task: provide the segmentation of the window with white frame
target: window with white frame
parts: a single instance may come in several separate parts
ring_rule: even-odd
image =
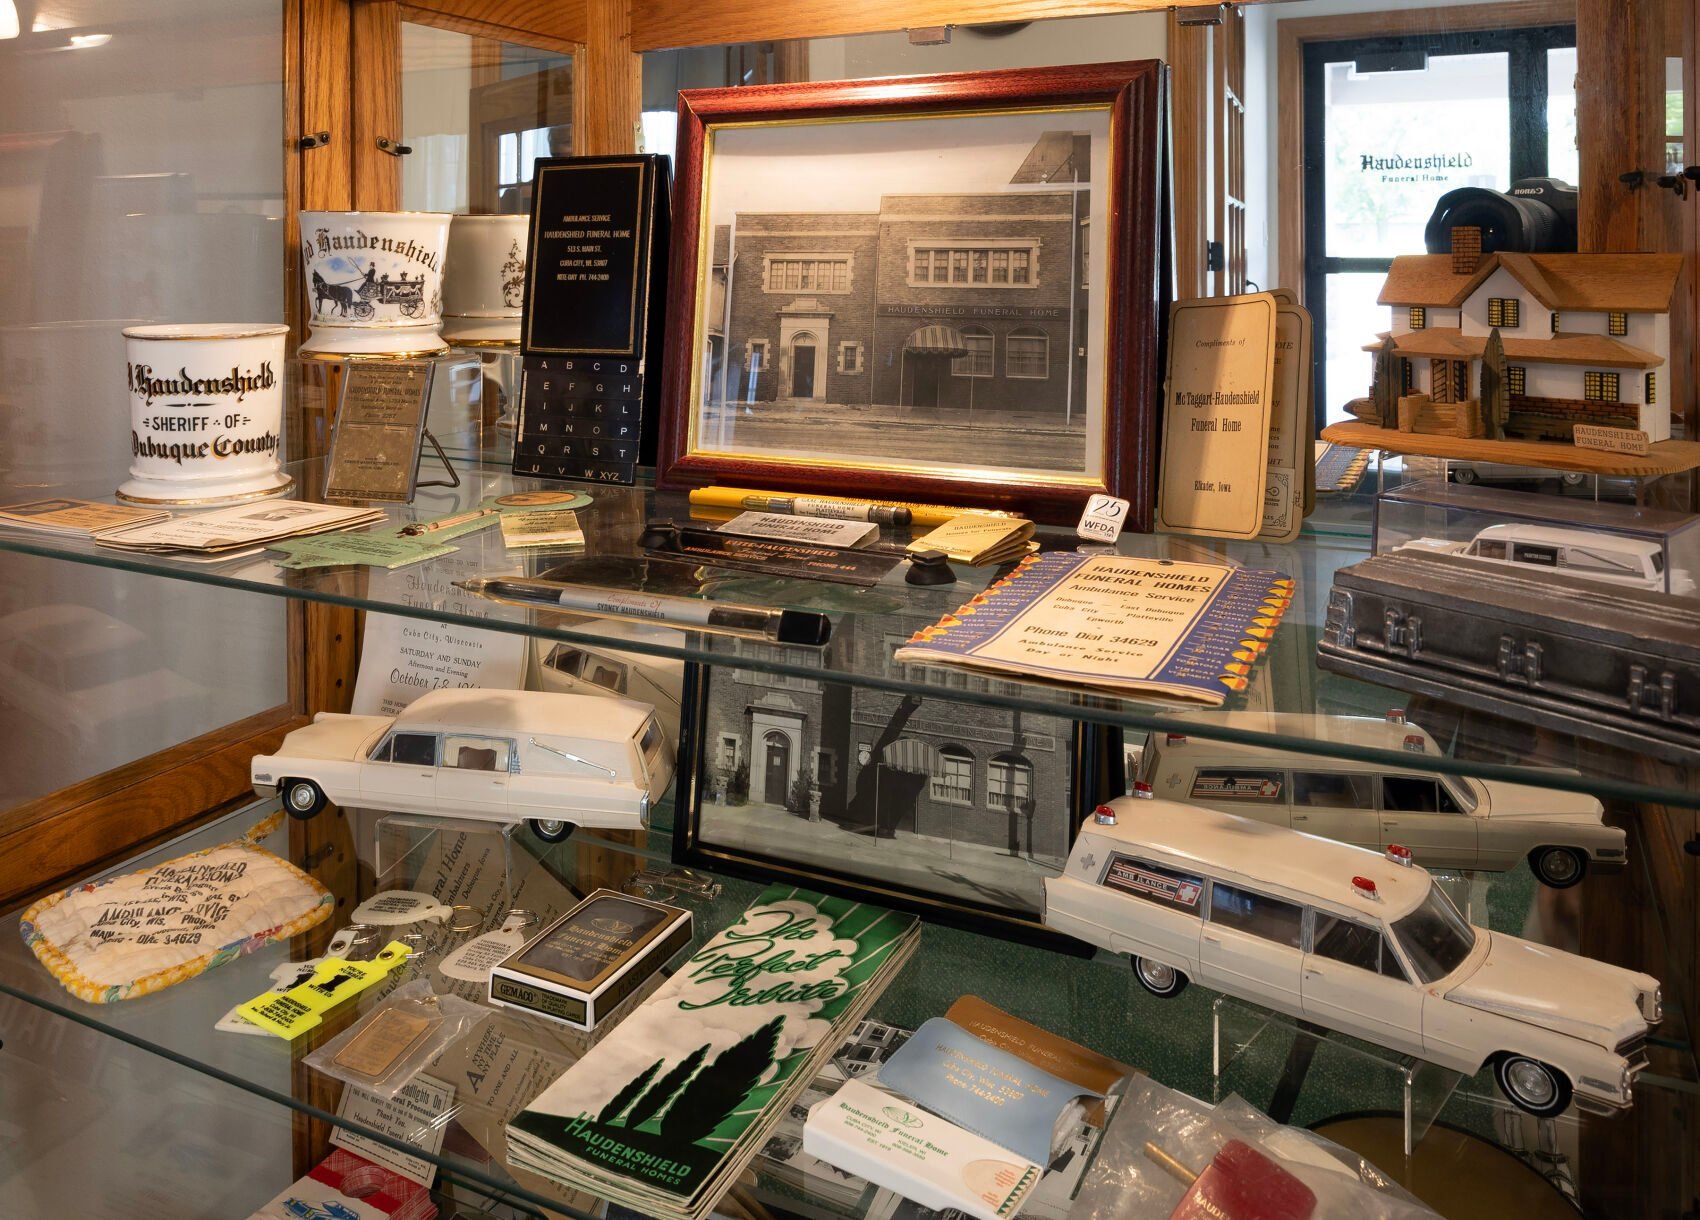
[[[937,768],[930,779],[930,794],[933,800],[948,804],[971,805],[973,797],[973,757],[967,750],[959,746],[947,745],[939,748],[937,755]]]
[[[1042,330],[1032,327],[1020,327],[1010,332],[1005,341],[1005,375],[1010,378],[1027,379],[1043,379],[1049,376],[1049,336]]]
[[[845,253],[786,253],[766,255],[764,267],[764,291],[771,292],[846,293],[850,291],[852,255]]]
[[[994,371],[994,339],[991,330],[980,326],[968,326],[961,329],[959,333],[967,350],[964,355],[953,358],[951,368],[952,375],[966,377],[991,377]]]
[[[738,764],[738,738],[731,734],[721,734],[719,738],[716,764],[720,769],[729,773],[735,770]]]
[[[863,370],[864,349],[862,343],[855,341],[841,341],[838,346],[837,371],[842,374],[860,374]]]
[[[989,809],[1020,812],[1027,806],[1032,794],[1033,767],[1025,757],[1013,754],[1003,754],[992,758],[987,771],[987,805]]]
[[[909,280],[910,286],[940,286],[978,288],[1033,287],[1038,279],[1038,243],[1023,239],[1000,239],[983,243],[917,242],[910,247]]]
[[[757,374],[768,369],[769,340],[764,339],[750,339],[746,346],[746,365],[751,374]]]

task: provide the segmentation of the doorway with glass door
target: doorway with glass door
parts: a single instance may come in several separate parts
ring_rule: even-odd
[[[1303,48],[1304,182],[1304,287],[1306,303],[1316,321],[1314,379],[1318,427],[1347,417],[1346,403],[1367,393],[1372,363],[1365,350],[1389,324],[1377,297],[1394,255],[1424,253],[1425,233],[1443,195],[1465,186],[1502,194],[1531,179],[1559,178],[1555,199],[1571,189],[1578,175],[1574,95],[1576,60],[1574,24],[1306,42]],[[1530,226],[1519,249],[1574,249],[1574,230]]]

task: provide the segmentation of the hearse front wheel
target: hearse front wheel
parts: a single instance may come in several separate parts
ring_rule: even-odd
[[[323,810],[328,802],[324,792],[312,780],[290,779],[281,784],[282,804],[292,817],[303,820],[310,819]]]
[[[1556,1117],[1568,1107],[1572,1094],[1572,1086],[1564,1074],[1547,1064],[1524,1056],[1505,1054],[1496,1061],[1494,1069],[1496,1081],[1504,1095],[1517,1107],[1538,1118]]]
[[[1529,856],[1529,862],[1532,870],[1539,881],[1552,888],[1561,889],[1570,887],[1581,881],[1586,871],[1586,859],[1581,853],[1571,848],[1555,846],[1545,846],[1534,849]]]
[[[563,820],[551,820],[533,819],[529,823],[534,834],[545,842],[553,844],[566,840],[572,832],[573,824]]]
[[[1161,998],[1171,998],[1181,993],[1187,985],[1188,980],[1184,973],[1172,967],[1150,959],[1134,956],[1131,960],[1132,969],[1139,984],[1150,993]]]

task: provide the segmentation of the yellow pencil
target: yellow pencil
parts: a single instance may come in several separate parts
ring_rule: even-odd
[[[849,505],[909,509],[913,526],[937,526],[965,514],[1018,518],[1021,514],[999,510],[917,503],[897,500],[826,495],[812,495],[809,499]],[[740,510],[763,510],[770,499],[793,499],[792,493],[767,490],[712,486],[690,490],[689,499],[693,506]]]

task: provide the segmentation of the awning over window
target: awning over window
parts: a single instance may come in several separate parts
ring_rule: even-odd
[[[947,325],[930,325],[918,329],[910,335],[906,343],[906,349],[914,354],[958,357],[968,354],[969,350],[958,330]]]
[[[937,769],[938,750],[926,743],[912,738],[901,738],[889,744],[882,750],[879,761],[892,770],[917,774],[930,774]]]

